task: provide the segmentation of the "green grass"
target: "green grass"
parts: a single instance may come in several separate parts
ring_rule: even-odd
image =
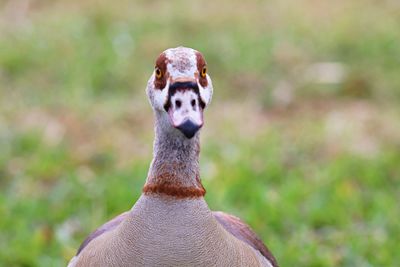
[[[26,9],[20,1],[1,2],[0,31],[0,266],[65,266],[87,234],[107,220],[131,207],[140,194],[151,158],[153,131],[152,115],[144,90],[156,57],[163,49],[180,45],[190,46],[203,52],[207,60],[215,91],[214,100],[206,114],[202,138],[201,171],[210,207],[240,216],[258,232],[283,266],[395,266],[399,262],[400,210],[400,78],[398,68],[400,55],[399,6],[395,1],[381,2],[355,0],[320,3],[315,1],[230,1],[191,3],[180,1],[120,1],[116,4],[105,1],[32,1]]]

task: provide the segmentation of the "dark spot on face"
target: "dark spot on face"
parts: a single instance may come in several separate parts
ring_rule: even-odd
[[[176,108],[179,109],[181,107],[182,103],[180,100],[176,100],[175,103]]]
[[[203,56],[200,52],[196,52],[196,56],[197,64],[198,73],[201,74],[201,73],[203,69],[206,65],[207,64]],[[201,75],[198,75],[199,79],[199,82],[202,87],[206,87],[208,84],[207,77],[202,77]]]
[[[156,61],[155,66],[157,68],[161,71],[161,77],[157,78],[158,77],[155,77],[154,84],[155,88],[160,90],[164,88],[165,88],[169,74],[167,72],[167,64],[169,61],[169,60],[164,52],[160,54]]]

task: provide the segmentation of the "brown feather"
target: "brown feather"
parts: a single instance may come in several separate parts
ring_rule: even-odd
[[[197,67],[198,69],[199,74],[200,74],[202,70],[207,64],[203,56],[200,52],[196,52]],[[202,77],[201,75],[198,75],[199,79],[199,83],[200,83],[202,87],[206,87],[208,85],[208,81],[206,77]]]
[[[224,228],[228,232],[240,240],[246,243],[252,247],[257,250],[265,257],[266,257],[273,267],[278,267],[277,261],[269,250],[253,230],[247,225],[237,217],[221,212],[213,212],[213,214],[216,219]]]
[[[157,76],[154,80],[154,85],[155,89],[159,89],[159,90],[163,89],[166,85],[169,74],[167,72],[167,64],[169,61],[165,53],[164,52],[160,54],[156,61],[156,62],[155,66],[160,69],[160,70],[162,74],[161,78],[157,78]]]
[[[201,188],[195,187],[185,187],[160,183],[161,184],[146,184],[142,190],[145,195],[152,194],[164,194],[168,196],[170,196],[181,199],[188,198],[196,198],[203,197],[206,193],[205,189],[201,186]]]

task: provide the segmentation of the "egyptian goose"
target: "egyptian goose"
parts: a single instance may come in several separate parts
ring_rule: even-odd
[[[213,89],[210,77],[207,73],[206,62],[201,53],[189,48],[179,47],[163,51],[156,60],[155,69],[147,84],[147,94],[155,115],[155,136],[153,158],[142,194],[131,210],[120,215],[100,227],[87,237],[78,250],[77,254],[69,263],[68,267],[83,266],[266,266],[273,267],[278,266],[276,260],[256,234],[237,217],[221,212],[211,212],[204,198],[205,192],[200,179],[199,170],[199,131],[203,124],[203,111],[211,100]]]

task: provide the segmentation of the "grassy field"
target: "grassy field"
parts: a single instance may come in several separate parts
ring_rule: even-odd
[[[226,211],[241,217],[256,230],[274,253],[281,266],[343,266],[347,267],[397,266],[400,261],[400,207],[400,6],[398,1],[347,0],[329,1],[294,0],[193,2],[183,1],[85,1],[13,0],[0,2],[0,266],[65,266],[85,236],[107,220],[131,207],[140,194],[151,158],[153,134],[153,118],[144,90],[157,55],[166,48],[185,45],[202,51],[207,60],[215,91],[213,102],[205,115],[205,125],[202,134],[201,175],[207,191],[206,199],[212,209]]]

